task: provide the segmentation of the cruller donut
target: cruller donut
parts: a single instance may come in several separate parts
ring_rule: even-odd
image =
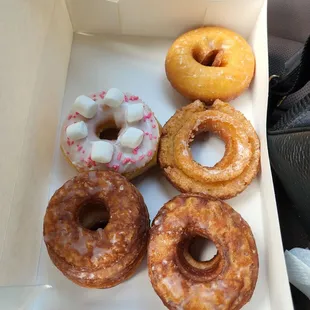
[[[157,152],[160,133],[160,126],[150,108],[137,96],[128,93],[124,93],[114,87],[106,91],[101,91],[88,96],[82,95],[76,99],[67,117],[65,118],[61,134],[61,148],[68,161],[80,172],[91,170],[109,170],[119,172],[129,179],[136,177],[152,166],[156,164]],[[118,134],[112,130],[119,130]]]
[[[250,227],[242,217],[227,204],[218,200],[211,200],[204,195],[194,194],[183,194],[174,198],[162,207],[155,218],[150,233],[150,239],[148,247],[148,271],[152,286],[167,308],[174,310],[180,309],[193,310],[209,310],[213,309],[234,310],[241,309],[250,299],[254,291],[258,275],[259,262],[256,246]],[[189,254],[189,246],[196,235],[212,240],[218,250],[215,257],[209,261],[198,262]]]
[[[44,219],[44,239],[50,258],[59,270],[68,278],[80,286],[92,288],[106,288],[114,286],[122,282],[132,275],[142,260],[146,252],[149,227],[149,215],[141,195],[136,188],[118,173],[107,171],[91,171],[82,173],[67,182],[55,192],[49,203]]]
[[[230,105],[217,99],[212,106],[205,106],[201,101],[198,100],[177,111],[168,121],[163,128],[159,149],[159,163],[169,181],[182,192],[191,192],[200,193],[223,199],[231,198],[242,192],[255,177],[259,171],[260,153],[259,140],[255,131],[250,122],[244,117],[242,113],[236,110]],[[193,160],[189,145],[196,135],[206,131],[211,131],[217,134],[225,143],[226,150],[223,158],[213,167],[209,167],[203,166]]]
[[[216,99],[220,99],[224,101],[230,101],[242,93],[249,85],[253,77],[255,65],[255,59],[250,46],[241,36],[230,30],[219,27],[203,27],[186,33],[177,38],[170,48],[167,55],[165,64],[167,77],[174,88],[183,95],[193,100],[199,99],[210,104]]]

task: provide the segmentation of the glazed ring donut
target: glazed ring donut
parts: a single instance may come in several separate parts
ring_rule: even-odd
[[[132,275],[142,260],[146,252],[149,227],[149,215],[141,195],[135,187],[119,174],[107,171],[91,171],[82,173],[67,182],[55,192],[49,203],[44,219],[44,239],[51,260],[66,277],[80,286],[92,288],[109,288],[122,282]],[[109,223],[102,229],[102,224],[107,221]]]
[[[197,100],[191,104],[177,111],[164,126],[159,149],[159,163],[169,181],[182,192],[191,192],[200,193],[223,199],[231,198],[242,192],[255,177],[259,171],[260,153],[259,140],[255,131],[251,124],[243,115],[228,104],[217,99],[212,106],[206,107],[201,101]],[[226,144],[226,149],[223,159],[213,167],[209,167],[203,166],[193,160],[190,150],[189,144],[198,133],[206,131],[211,131],[217,134]]]
[[[210,200],[205,195],[193,194],[183,194],[174,198],[162,207],[155,218],[150,233],[150,239],[148,247],[148,271],[152,286],[167,308],[175,310],[180,309],[192,310],[196,309],[203,310],[217,309],[230,310],[238,310],[249,301],[254,291],[258,275],[259,261],[255,242],[250,228],[243,218],[228,205],[222,201]],[[197,235],[211,240],[217,248],[217,255],[209,261],[197,262],[189,253],[189,247],[192,241]]]
[[[180,36],[173,44],[169,50],[166,59],[166,73],[168,79],[174,88],[183,95],[193,100],[199,99],[207,103],[211,103],[216,99],[220,99],[224,101],[229,101],[240,95],[249,86],[254,74],[255,64],[255,59],[251,48],[245,40],[239,35],[227,29],[218,27],[203,27],[186,33]]]
[[[161,128],[150,108],[138,97],[129,93],[124,93],[117,89],[110,89],[108,92],[104,91],[94,93],[88,96],[79,96],[74,103],[67,117],[65,118],[61,134],[61,148],[68,161],[80,172],[92,170],[109,170],[119,172],[129,179],[136,177],[152,166],[156,165],[157,151]],[[119,130],[118,136],[113,136],[109,135],[113,129]],[[104,135],[106,132],[108,136]]]

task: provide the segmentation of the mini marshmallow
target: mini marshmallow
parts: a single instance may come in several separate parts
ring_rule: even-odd
[[[113,145],[111,143],[104,141],[97,141],[92,143],[91,158],[93,161],[101,163],[108,163],[112,160],[114,149]]]
[[[138,103],[136,104],[132,104],[128,106],[127,113],[127,121],[130,122],[135,122],[141,120],[143,117],[144,112],[143,108],[143,104],[142,103]]]
[[[143,136],[144,134],[142,130],[132,127],[130,127],[121,135],[120,140],[121,145],[127,147],[134,149],[140,145],[143,139]]]
[[[66,130],[67,137],[73,140],[74,141],[79,140],[85,138],[88,134],[88,130],[86,125],[84,121],[80,121],[80,122],[75,123],[68,126]]]
[[[109,89],[104,98],[102,102],[105,105],[107,105],[113,108],[115,108],[121,105],[124,100],[124,95],[120,90],[115,88],[110,88],[112,89]]]
[[[95,101],[88,97],[84,95],[80,95],[82,96],[77,97],[73,105],[73,110],[77,112],[86,118],[91,119],[89,118],[93,118],[96,115],[97,111],[97,104]]]

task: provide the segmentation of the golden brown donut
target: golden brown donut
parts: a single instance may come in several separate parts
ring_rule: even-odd
[[[174,198],[162,207],[155,218],[150,233],[150,239],[148,247],[148,271],[152,286],[167,308],[174,310],[184,309],[189,310],[209,310],[213,309],[230,310],[238,310],[249,301],[254,291],[258,275],[259,261],[255,242],[250,228],[240,215],[224,202],[217,200],[210,200],[206,196],[197,194],[183,194]],[[209,261],[198,262],[189,254],[188,247],[195,236],[200,236],[211,240],[217,248],[217,255]]]
[[[260,153],[259,140],[255,131],[250,122],[244,117],[242,113],[236,110],[228,104],[217,99],[211,107],[206,106],[198,100],[177,111],[168,121],[163,128],[159,149],[159,163],[169,181],[182,192],[191,192],[200,193],[223,199],[231,198],[242,192],[255,177],[259,171]],[[211,131],[215,133],[225,142],[226,150],[223,159],[213,167],[209,167],[203,166],[193,160],[189,145],[197,134],[207,131]]]
[[[229,101],[240,95],[249,86],[254,74],[255,64],[255,59],[251,48],[244,38],[232,31],[224,28],[216,27],[205,27],[190,31],[182,35],[173,43],[168,52],[165,65],[167,78],[175,89],[183,95],[193,100],[199,99],[210,104],[216,99],[220,99],[225,101]]]
[[[55,193],[50,201],[45,215],[43,232],[45,242],[50,258],[59,270],[68,278],[80,286],[92,288],[109,288],[122,282],[132,275],[142,260],[146,252],[149,227],[149,215],[141,195],[136,188],[123,177],[117,173],[106,171],[91,171],[83,173],[68,181],[59,189]]]

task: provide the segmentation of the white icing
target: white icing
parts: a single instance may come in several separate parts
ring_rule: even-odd
[[[80,122],[75,123],[68,126],[66,130],[67,137],[72,140],[75,141],[85,138],[88,134],[87,126],[86,125],[84,121],[80,121]]]
[[[110,107],[115,108],[121,105],[124,100],[124,94],[119,90],[115,88],[110,88],[112,89],[109,89],[104,98],[102,102],[102,104],[107,105]]]
[[[97,111],[97,104],[95,101],[88,97],[84,95],[80,95],[82,96],[77,97],[72,107],[73,112],[77,112],[86,118],[93,118],[95,115]]]
[[[79,232],[79,239],[77,241],[73,242],[72,241],[71,247],[77,251],[78,251],[80,255],[84,255],[88,252],[87,243],[87,238],[83,233],[82,229],[80,228],[78,228]]]
[[[87,119],[73,110],[69,114],[64,122],[62,131],[61,144],[65,154],[80,171],[87,170],[113,170],[121,173],[130,172],[140,168],[144,166],[152,159],[153,155],[156,151],[159,139],[159,126],[153,114],[148,106],[138,97],[128,93],[124,94],[124,102],[119,106],[115,108],[99,104],[97,106],[97,114],[91,119]],[[114,145],[114,152],[110,163],[99,163],[91,159],[92,144],[96,141],[105,141]],[[120,140],[121,135],[128,129],[133,127],[141,130],[144,134],[142,142],[137,149],[132,149],[121,145]],[[97,135],[98,125],[101,124],[113,120],[120,130],[119,136],[116,141],[101,140]],[[76,142],[66,136],[66,127],[80,121],[84,121],[88,130],[88,136]],[[143,118],[139,121],[131,123],[127,120],[126,114],[129,106],[138,104],[143,104]],[[89,96],[97,101],[102,100],[105,96],[105,92],[101,91]]]
[[[127,147],[133,149],[139,146],[141,143],[143,139],[144,133],[139,129],[133,127],[129,127],[121,136],[120,138],[120,142],[122,146]]]
[[[109,163],[111,160],[113,156],[114,149],[113,144],[110,143],[105,141],[96,141],[92,143],[91,158],[93,160],[100,163]]]
[[[144,112],[143,105],[142,103],[138,103],[134,105],[129,105],[127,109],[127,121],[131,123],[133,122],[140,121],[143,117]]]

